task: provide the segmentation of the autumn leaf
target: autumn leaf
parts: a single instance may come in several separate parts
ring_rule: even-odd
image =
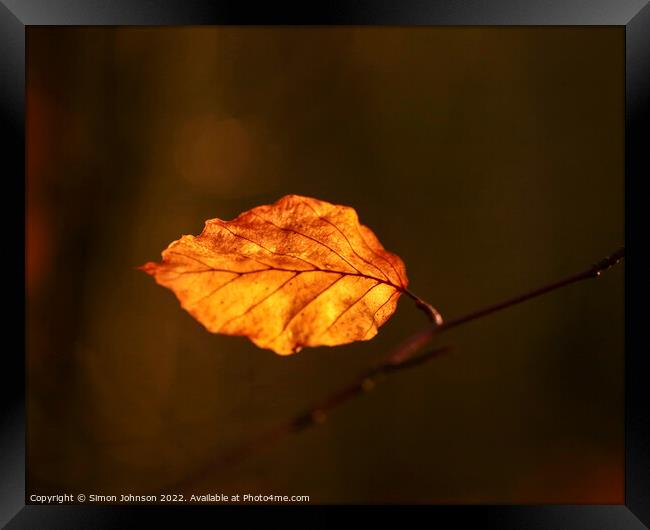
[[[405,292],[408,281],[403,260],[385,249],[371,230],[360,224],[355,209],[297,195],[288,195],[271,205],[259,206],[241,214],[231,222],[210,218],[199,236],[185,235],[163,250],[161,263],[148,262],[140,268],[154,277],[157,283],[172,290],[184,308],[211,332],[248,337],[257,345],[283,355],[297,352],[305,346],[336,345],[371,339],[394,312],[400,295]]]

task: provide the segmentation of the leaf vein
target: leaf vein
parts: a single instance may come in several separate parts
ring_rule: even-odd
[[[381,283],[375,282],[372,286],[365,291],[360,297],[348,306],[345,310],[341,312],[331,324],[321,333],[323,334],[327,333],[340,319],[343,315],[347,313],[350,309],[358,303],[364,298],[365,298],[368,293],[374,289]]]
[[[376,326],[376,322],[375,318],[377,314],[385,305],[389,303],[392,298],[400,291],[396,289],[396,290],[384,303],[379,306],[372,316],[372,321],[370,325],[366,331],[363,336],[365,338],[372,328],[374,324]]]
[[[291,228],[283,227],[276,224],[262,217],[258,213],[252,212],[255,216],[277,228],[281,230],[290,232],[306,238],[322,246],[338,257],[358,273],[362,272],[357,268],[344,257],[329,246],[321,241],[317,239]]]
[[[374,268],[382,274],[386,280],[390,281],[389,277],[381,269],[371,262],[367,260],[358,253],[354,248],[349,239],[343,231],[334,223],[327,218],[319,214],[317,210],[311,205],[305,201],[301,199],[301,203],[308,207],[313,211],[317,218],[329,224],[337,230],[343,237],[354,254],[360,259],[368,265],[372,266]],[[368,246],[366,242],[364,239],[364,243]]]
[[[259,301],[255,303],[249,307],[242,313],[228,319],[222,324],[220,326],[218,331],[221,331],[225,326],[231,322],[248,314],[254,309],[269,299],[291,281],[297,277],[302,272],[309,272],[307,271],[296,271],[291,277],[284,281],[275,289],[271,293],[267,295]]]
[[[357,231],[359,235],[364,242],[364,243],[370,250],[374,254],[390,265],[396,274],[399,281],[402,289],[404,288],[403,280],[400,274],[397,270],[393,263],[385,257],[377,252],[368,244],[360,230],[357,225]]]
[[[305,309],[312,303],[317,300],[320,296],[326,292],[342,279],[345,275],[340,275],[337,279],[326,287],[314,296],[305,304],[290,317],[287,321],[278,335],[274,337],[273,341],[280,337],[285,332],[292,321]]]
[[[227,231],[234,236],[243,239],[252,243],[256,245],[270,253],[275,255],[289,257],[302,261],[315,268],[315,269],[319,269],[317,265],[297,256],[291,254],[279,253],[271,250],[262,245],[256,241],[241,235],[233,231],[225,225],[222,221],[219,226]]]

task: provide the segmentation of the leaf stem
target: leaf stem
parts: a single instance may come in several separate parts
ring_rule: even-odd
[[[408,289],[404,289],[403,292],[408,296],[414,300],[416,307],[424,312],[431,321],[437,326],[443,325],[443,318],[439,311],[429,303],[425,301],[416,295]]]

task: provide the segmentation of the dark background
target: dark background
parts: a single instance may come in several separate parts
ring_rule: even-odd
[[[157,258],[168,243],[183,234],[200,232],[206,218],[230,219],[242,211],[292,192],[353,206],[388,249],[404,258],[412,289],[451,317],[581,269],[623,243],[623,28],[130,28],[29,28],[28,33],[27,275],[28,279],[28,493],[143,493],[164,489],[204,468],[224,451],[285,420],[355,376],[425,320],[406,298],[374,340],[335,348],[308,349],[284,359],[243,339],[210,334],[179,307],[174,295],[132,267]],[[399,376],[335,413],[326,424],[289,440],[227,473],[212,473],[191,485],[192,492],[310,495],[313,502],[532,503],[619,503],[623,501],[623,273],[620,267],[591,282],[576,285],[451,332],[443,341],[455,345],[454,353]]]

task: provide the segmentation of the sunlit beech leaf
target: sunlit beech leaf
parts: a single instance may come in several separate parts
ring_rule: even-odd
[[[405,266],[401,259],[384,248],[371,230],[360,224],[355,209],[297,195],[288,195],[271,205],[259,206],[241,214],[233,221],[207,220],[200,236],[185,235],[163,250],[161,263],[148,262],[140,268],[154,277],[156,282],[174,291],[182,306],[211,332],[249,337],[257,346],[285,355],[297,352],[304,346],[337,345],[374,338],[378,329],[395,311],[398,299],[407,286]]]

